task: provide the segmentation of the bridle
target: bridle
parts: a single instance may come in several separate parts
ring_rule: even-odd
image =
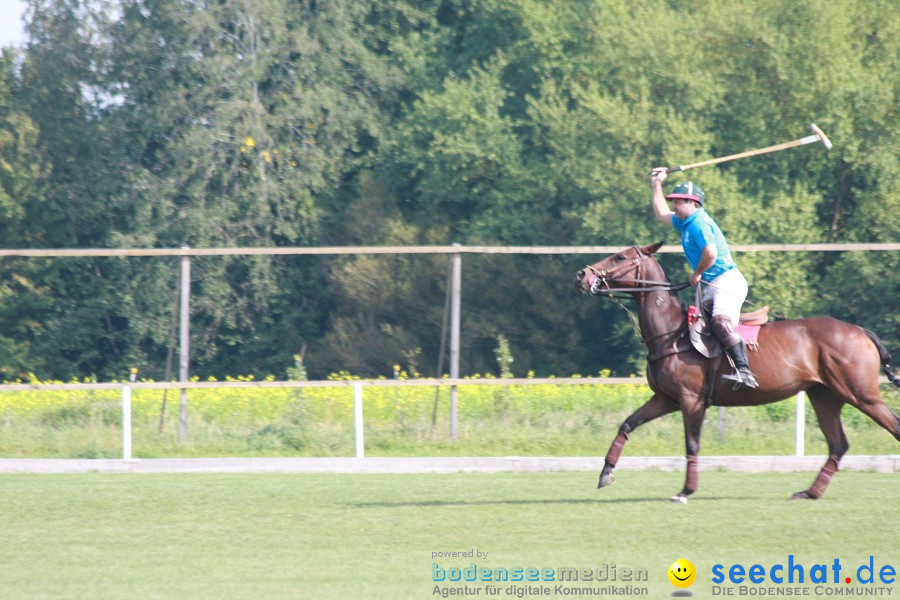
[[[689,282],[674,284],[668,281],[642,279],[641,275],[643,264],[650,256],[645,254],[636,246],[631,248],[636,252],[637,256],[621,264],[610,270],[599,270],[591,265],[585,265],[595,277],[590,286],[589,293],[593,295],[603,294],[615,299],[614,293],[624,293],[635,294],[665,291],[677,292],[691,286]],[[621,270],[635,268],[635,278],[615,277]],[[624,283],[641,284],[640,286],[612,288],[609,283]]]
[[[681,328],[658,335],[648,340],[644,338],[639,326],[637,317],[626,307],[619,300],[615,293],[638,294],[657,292],[676,292],[690,287],[690,282],[684,282],[676,284],[666,281],[645,279],[641,277],[644,262],[651,257],[642,252],[635,246],[631,247],[638,255],[610,270],[599,270],[590,265],[585,266],[596,277],[591,283],[589,290],[590,295],[606,295],[629,315],[637,335],[646,346],[650,349],[650,343],[661,337],[677,332]],[[635,278],[615,277],[617,273],[633,267],[635,272]],[[612,288],[609,283],[624,283],[641,284],[641,286]]]

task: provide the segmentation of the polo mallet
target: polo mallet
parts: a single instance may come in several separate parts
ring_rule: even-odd
[[[767,147],[718,158],[711,159],[693,164],[666,168],[667,173],[690,170],[696,168],[720,163],[737,159],[775,152],[798,146],[817,142],[821,142],[825,146],[827,150],[831,150],[833,146],[831,142],[821,129],[814,124],[811,124],[812,135],[788,142]]]

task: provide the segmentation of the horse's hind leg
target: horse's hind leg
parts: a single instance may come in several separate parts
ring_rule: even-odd
[[[613,471],[621,455],[624,446],[628,439],[628,435],[635,429],[645,423],[675,411],[679,408],[674,402],[659,394],[654,394],[648,401],[624,421],[605,458],[605,463],[598,482],[598,489],[613,483],[614,479]]]
[[[824,356],[825,373],[831,375],[824,382],[839,398],[857,408],[900,441],[900,417],[892,411],[882,399],[877,379],[878,371],[878,363],[873,356],[860,354],[861,358],[866,358],[866,368],[848,362],[848,358],[844,356]],[[870,332],[866,332],[876,343],[880,352],[887,352],[879,340]],[[891,357],[883,356],[881,360],[888,361]]]
[[[826,462],[811,487],[806,490],[794,494],[791,499],[817,499],[823,494],[835,472],[837,472],[841,458],[847,452],[849,445],[842,426],[840,415],[844,402],[838,395],[824,386],[818,385],[806,391],[815,412],[821,429],[826,439],[829,454]]]
[[[876,390],[874,393],[860,399],[856,407],[878,424],[888,431],[893,434],[896,439],[900,442],[900,417],[890,409],[881,397],[880,393]]]
[[[877,401],[861,402],[857,408],[867,415],[880,425],[893,434],[896,439],[900,442],[900,417],[896,414],[885,404],[883,400],[879,397]]]

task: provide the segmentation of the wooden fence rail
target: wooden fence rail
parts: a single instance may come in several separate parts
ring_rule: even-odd
[[[437,245],[433,246],[344,246],[322,247],[243,247],[221,248],[144,248],[122,249],[0,249],[0,257],[150,257],[183,256],[193,257],[208,256],[307,255],[391,254],[514,254],[537,255],[572,254],[605,254],[619,251],[624,246],[528,246]],[[798,252],[893,251],[900,250],[900,243],[812,243],[808,244],[770,244],[730,245],[734,252]],[[682,252],[681,246],[665,245],[658,252],[663,253]]]

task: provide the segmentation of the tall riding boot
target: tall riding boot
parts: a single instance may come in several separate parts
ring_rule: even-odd
[[[740,342],[726,349],[726,351],[732,359],[736,368],[736,372],[722,375],[722,379],[733,383],[734,390],[742,387],[757,388],[758,384],[749,366],[745,341],[741,340]]]
[[[758,383],[749,367],[745,343],[729,318],[723,315],[717,315],[711,321],[711,329],[735,364],[736,372],[723,375],[722,379],[732,383],[735,390],[744,386],[752,388],[758,387]]]

